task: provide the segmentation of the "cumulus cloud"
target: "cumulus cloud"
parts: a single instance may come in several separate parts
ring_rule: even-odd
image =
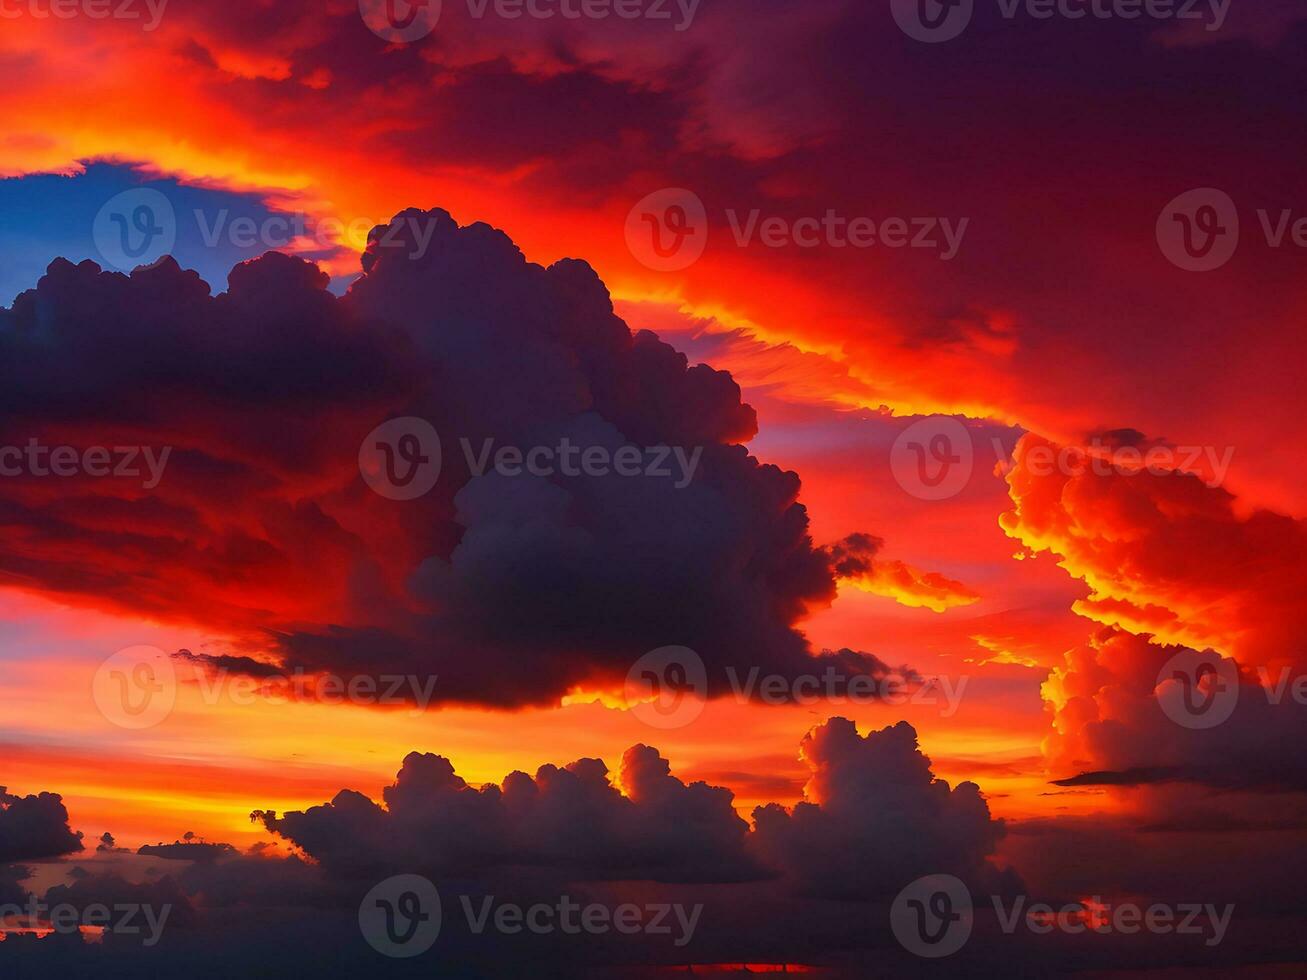
[[[603,761],[585,758],[564,767],[545,765],[533,776],[514,771],[499,786],[469,787],[446,758],[428,753],[411,753],[379,804],[356,792],[344,790],[329,803],[288,814],[256,813],[266,827],[294,843],[333,876],[357,877],[412,869],[435,875],[474,875],[516,865],[551,869],[565,878],[598,880],[733,881],[760,876],[761,871],[745,851],[748,824],[734,812],[730,791],[698,782],[687,785],[671,775],[668,763],[653,749],[639,744],[624,754],[616,785]]]
[[[925,572],[901,560],[876,558],[885,544],[882,539],[858,532],[826,548],[831,557],[836,574],[841,581],[846,581],[863,591],[892,598],[906,606],[928,608],[936,612],[943,612],[950,608],[972,604],[979,600],[979,594],[962,583],[937,572]]]
[[[0,904],[21,904],[28,895],[24,884],[31,876],[30,869],[15,863],[55,858],[80,851],[83,847],[81,835],[70,830],[68,814],[60,795],[51,793],[23,796],[8,793],[6,787],[0,786]]]
[[[504,706],[553,703],[575,688],[619,687],[628,667],[647,651],[674,643],[696,649],[723,690],[725,665],[790,675],[808,671],[812,652],[795,623],[836,595],[832,556],[812,542],[797,475],[760,462],[742,446],[757,426],[732,377],[686,358],[648,332],[634,333],[614,314],[606,287],[584,261],[530,264],[506,234],[481,223],[461,228],[444,211],[407,211],[373,234],[360,279],[338,300],[314,266],[274,252],[233,269],[227,293],[211,298],[204,283],[170,261],[126,276],[57,260],[39,284],[0,314],[0,434],[12,445],[141,445],[171,452],[158,487],[83,473],[54,482],[28,473],[0,487],[0,515],[25,531],[0,548],[0,570],[76,600],[188,621],[243,637],[248,648],[228,655],[183,655],[203,666],[266,673],[268,661],[305,672],[397,672],[439,677],[436,699]],[[433,491],[416,501],[387,500],[366,487],[355,462],[364,435],[391,417],[427,418],[442,438],[441,475]],[[695,461],[674,479],[661,475],[478,472],[483,448],[564,446],[616,451],[668,447],[663,460]]]
[[[977,784],[965,782],[953,787],[933,775],[930,760],[919,750],[916,731],[905,721],[862,737],[849,719],[833,718],[804,736],[800,755],[811,771],[802,801],[789,810],[775,803],[755,810],[756,848],[769,862],[783,870],[803,892],[825,898],[889,898],[915,877],[938,873],[954,874],[976,888],[1009,888],[1016,878],[1002,875],[988,861],[1004,831],[1004,821],[993,819]]]
[[[1292,676],[1282,680],[1243,667],[1216,652],[1164,645],[1116,628],[1105,628],[1083,645],[1067,653],[1065,665],[1052,671],[1043,691],[1053,713],[1053,731],[1045,742],[1046,758],[1060,785],[1135,787],[1186,783],[1221,791],[1307,791],[1307,771],[1298,752],[1278,751],[1277,747],[1298,744],[1307,732],[1307,708],[1292,697]],[[1184,693],[1164,688],[1176,685],[1175,671],[1201,679],[1204,664],[1225,668],[1235,684],[1229,717],[1207,728],[1181,725],[1164,707],[1163,699]],[[1215,693],[1204,688],[1207,698]]]
[[[657,750],[641,744],[626,750],[615,782],[601,760],[584,759],[565,767],[543,766],[534,777],[514,772],[499,785],[472,788],[456,775],[448,759],[413,752],[379,804],[356,792],[342,791],[330,803],[282,816],[261,811],[254,814],[269,829],[292,842],[335,878],[364,877],[403,869],[464,877],[483,876],[508,867],[546,867],[565,880],[632,880],[719,883],[778,877],[805,895],[873,900],[894,894],[913,878],[926,873],[953,873],[980,887],[1004,887],[1016,879],[1001,874],[988,862],[1005,827],[991,816],[977,785],[965,782],[954,789],[934,776],[910,725],[903,723],[860,737],[853,722],[835,717],[803,738],[801,756],[812,771],[803,801],[789,811],[776,803],[754,810],[754,829],[735,813],[728,789],[678,780]]]
[[[1006,532],[1032,550],[1051,552],[1069,573],[1084,580],[1093,592],[1074,606],[1079,613],[1104,623],[1156,636],[1161,642],[1217,649],[1244,664],[1275,668],[1302,663],[1307,632],[1307,524],[1284,514],[1244,507],[1231,493],[1184,472],[1137,472],[1079,464],[1065,468],[1050,464],[1063,448],[1030,433],[1019,441],[1007,479],[1013,507],[1000,518]]]
[[[8,793],[5,787],[0,786],[0,865],[21,861],[49,859],[81,851],[83,847],[80,834],[75,833],[69,828],[67,811],[60,795],[46,792],[35,795],[22,796]]]

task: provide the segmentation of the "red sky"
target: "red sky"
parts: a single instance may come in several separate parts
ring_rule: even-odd
[[[134,847],[194,831],[244,848],[270,836],[249,811],[305,809],[348,787],[378,800],[410,750],[439,752],[473,785],[587,756],[615,764],[630,744],[655,744],[680,776],[734,789],[736,810],[801,800],[810,773],[795,751],[806,731],[839,713],[866,731],[909,720],[941,779],[979,783],[995,816],[1028,826],[1097,815],[1138,827],[1170,818],[1192,802],[1174,786],[1052,785],[1087,772],[1195,765],[1212,748],[1151,729],[1157,651],[1166,643],[1213,650],[1251,671],[1303,668],[1304,523],[1301,391],[1304,253],[1290,234],[1273,248],[1264,223],[1307,216],[1301,157],[1302,25],[1290,7],[1235,5],[1220,32],[1169,22],[1035,22],[980,13],[964,38],[934,46],[904,38],[884,4],[702,4],[691,26],[473,18],[450,2],[434,34],[413,44],[386,44],[363,26],[354,2],[212,4],[172,0],[155,31],[129,21],[16,17],[0,32],[0,172],[15,182],[110,163],[120,176],[352,225],[321,263],[342,288],[357,272],[368,228],[409,207],[446,209],[460,225],[488,222],[543,267],[570,256],[590,262],[626,323],[733,377],[758,429],[719,438],[798,476],[815,549],[863,532],[879,539],[872,570],[796,597],[792,625],[814,651],[850,648],[962,687],[958,704],[770,706],[719,699],[686,728],[655,732],[618,701],[609,676],[529,707],[459,703],[423,711],[210,697],[185,670],[173,714],[150,730],[122,730],[96,710],[91,678],[110,653],[134,645],[268,659],[285,652],[265,635],[372,626],[412,614],[405,592],[435,542],[343,484],[354,459],[315,430],[404,414],[406,380],[353,347],[360,379],[326,419],[295,392],[238,411],[219,394],[162,390],[168,412],[134,414],[136,389],[119,419],[97,415],[99,383],[81,411],[52,397],[26,420],[49,436],[83,440],[117,431],[171,440],[260,477],[161,485],[157,511],[118,509],[125,490],[18,483],[5,504],[68,522],[67,536],[17,515],[0,604],[3,779],[12,793],[61,792],[75,829]],[[1180,193],[1209,186],[1230,195],[1241,226],[1238,252],[1211,273],[1179,269],[1158,245],[1158,218]],[[704,255],[674,272],[651,269],[628,246],[626,227],[637,202],[662,188],[683,188],[705,206]],[[944,414],[964,425],[974,473],[958,492],[927,501],[895,476],[907,427]],[[751,213],[758,219],[870,218],[930,230],[939,248],[735,240]],[[1065,446],[1125,451],[1116,468],[1068,472],[1038,466]],[[1017,835],[998,850],[1031,879],[1057,878]],[[1242,819],[1261,810],[1256,785],[1219,804]],[[276,440],[302,437],[302,456],[270,463]],[[1129,463],[1152,449],[1164,465],[1136,473]],[[378,535],[362,559],[353,538],[361,526]],[[357,305],[379,316],[389,301],[365,297]]]

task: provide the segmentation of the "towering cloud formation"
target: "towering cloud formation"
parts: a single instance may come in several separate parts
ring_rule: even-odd
[[[1116,628],[1104,628],[1085,645],[1067,653],[1065,667],[1053,671],[1044,692],[1054,711],[1053,732],[1044,745],[1051,765],[1065,785],[1139,785],[1193,783],[1222,790],[1307,791],[1307,771],[1301,753],[1279,749],[1298,744],[1307,732],[1307,707],[1293,699],[1294,676],[1281,678],[1245,668],[1210,651],[1205,654],[1184,647],[1164,646]],[[1201,664],[1224,665],[1226,674],[1192,695],[1198,703],[1216,697],[1213,718],[1221,719],[1208,727],[1197,714],[1195,724],[1185,725],[1163,706],[1163,698],[1184,696],[1182,690],[1166,691],[1163,686],[1176,684],[1175,672],[1202,679]],[[1222,710],[1229,698],[1228,718]]]
[[[1043,689],[1053,713],[1054,731],[1044,743],[1050,767],[1064,785],[1122,787],[1127,800],[1165,823],[1191,823],[1214,810],[1231,826],[1265,822],[1264,803],[1247,798],[1246,793],[1276,792],[1277,820],[1287,823],[1307,817],[1302,794],[1307,785],[1301,754],[1279,748],[1300,744],[1307,731],[1307,707],[1300,703],[1307,616],[1301,599],[1307,588],[1307,524],[1286,515],[1242,507],[1235,496],[1188,473],[1139,470],[1137,466],[1089,466],[1085,458],[1030,434],[1020,441],[1008,480],[1014,508],[1002,517],[1002,525],[1031,549],[1054,552],[1068,572],[1085,580],[1093,590],[1076,611],[1110,625],[1069,653]],[[1218,719],[1176,717],[1165,701],[1189,696],[1200,705],[1218,696],[1227,711]],[[1124,444],[1141,443],[1136,432]]]
[[[416,870],[435,875],[478,875],[509,866],[543,867],[570,878],[681,881],[733,881],[761,874],[745,851],[746,823],[733,811],[731,792],[699,782],[687,785],[670,775],[669,765],[654,749],[640,745],[626,751],[618,778],[626,796],[612,783],[606,766],[598,759],[582,759],[565,767],[543,766],[534,777],[516,771],[499,786],[472,788],[456,774],[450,762],[438,755],[413,753],[406,758],[394,784],[383,791],[384,808],[358,793],[343,790],[331,803],[278,817],[275,813],[256,814],[268,829],[293,841],[334,876],[354,876]]]
[[[986,860],[1005,831],[1002,820],[993,820],[977,785],[967,781],[953,788],[932,774],[930,761],[918,748],[916,731],[906,721],[862,737],[851,720],[834,718],[803,738],[800,755],[812,771],[803,800],[789,811],[773,803],[754,812],[758,848],[806,893],[841,899],[892,897],[904,883],[924,874],[945,873],[956,875],[975,887],[999,888],[1003,879]]]
[[[1029,433],[1019,442],[1008,481],[1014,507],[1000,519],[1005,530],[1030,548],[1053,552],[1071,574],[1084,579],[1093,591],[1089,598],[1077,604],[1077,611],[1103,622],[1155,635],[1164,641],[1218,649],[1245,664],[1278,667],[1302,663],[1307,632],[1307,526],[1302,521],[1259,508],[1247,513],[1231,493],[1184,472],[1133,471],[1120,467],[1091,467],[1084,458]]]
[[[833,718],[804,737],[801,754],[813,771],[803,802],[790,811],[776,804],[756,809],[754,831],[735,813],[728,789],[678,780],[655,748],[639,745],[626,750],[615,786],[601,760],[583,759],[565,767],[543,766],[535,776],[511,773],[500,786],[469,787],[446,759],[430,754],[411,753],[380,805],[357,792],[343,791],[330,803],[282,816],[265,811],[253,814],[270,830],[289,839],[337,879],[407,871],[463,877],[483,876],[513,865],[543,868],[566,880],[647,879],[666,882],[734,882],[777,875],[804,893],[827,897],[870,899],[891,896],[919,874],[953,873],[980,887],[1001,888],[1004,878],[987,862],[1005,828],[992,818],[976,784],[964,783],[953,789],[932,774],[929,760],[918,750],[915,730],[905,722],[861,737],[849,719]]]
[[[145,446],[166,463],[156,481],[77,474],[54,481],[29,470],[0,486],[0,514],[20,531],[0,547],[0,570],[33,588],[242,634],[254,654],[272,654],[290,669],[438,674],[437,699],[505,706],[552,702],[576,687],[617,686],[636,657],[669,643],[692,646],[708,663],[710,685],[725,690],[725,665],[790,675],[810,670],[810,649],[794,623],[835,596],[834,557],[812,544],[795,474],[758,462],[742,445],[755,431],[755,418],[730,376],[687,359],[649,333],[634,334],[615,316],[605,286],[586,263],[567,259],[547,268],[529,263],[506,235],[483,224],[460,227],[443,211],[408,211],[374,233],[362,277],[342,300],[326,292],[326,276],[308,263],[273,253],[233,269],[227,293],[211,299],[203,282],[170,262],[126,276],[59,261],[0,318],[0,437],[11,446]],[[361,442],[374,427],[395,416],[421,416],[440,434],[442,468],[434,490],[415,501],[388,500],[366,487],[355,464]],[[636,474],[481,468],[497,451],[570,446],[614,457],[624,449],[649,463]],[[853,655],[859,669],[881,670],[874,658]]]

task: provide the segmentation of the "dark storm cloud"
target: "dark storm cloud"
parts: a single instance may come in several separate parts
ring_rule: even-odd
[[[0,864],[31,860],[49,859],[80,851],[83,847],[80,834],[72,832],[68,824],[69,817],[60,795],[51,793],[23,796],[8,793],[5,787],[0,786]]]
[[[455,773],[449,761],[438,755],[413,753],[406,758],[395,783],[383,791],[384,807],[356,792],[344,790],[329,803],[301,812],[256,814],[270,831],[283,835],[318,862],[329,875],[348,878],[416,870],[431,875],[477,876],[514,865],[549,869],[566,879],[726,882],[766,876],[745,850],[748,825],[733,811],[730,791],[702,783],[685,784],[670,774],[669,764],[652,748],[638,744],[625,753],[618,779],[626,794],[618,790],[602,760],[585,758],[564,767],[544,766],[532,777],[519,771],[508,775],[501,786],[471,787]]]
[[[906,722],[861,737],[852,721],[835,717],[804,737],[800,753],[812,772],[803,801],[789,810],[774,804],[754,810],[757,850],[773,865],[782,869],[801,892],[822,898],[859,899],[892,897],[905,883],[925,874],[946,873],[959,877],[974,888],[1011,890],[1019,881],[1011,872],[1001,876],[987,860],[1004,833],[1004,821],[992,819],[978,785],[967,781],[953,788],[933,775],[930,761],[918,748],[916,731]]]
[[[688,360],[648,331],[634,334],[613,311],[608,292],[589,264],[567,259],[546,268],[528,262],[507,235],[482,223],[460,228],[444,211],[407,211],[373,235],[361,277],[342,300],[326,292],[327,276],[309,264],[274,252],[232,269],[228,292],[212,298],[205,284],[170,261],[126,276],[59,261],[0,318],[0,440],[11,444],[140,445],[170,450],[167,468],[149,493],[115,479],[19,477],[0,486],[0,515],[25,533],[0,547],[0,569],[34,587],[243,636],[263,657],[200,655],[207,666],[267,673],[269,654],[288,670],[437,675],[436,699],[501,706],[554,703],[575,687],[619,687],[633,661],[658,646],[687,645],[703,657],[718,694],[725,667],[794,676],[813,670],[812,652],[795,623],[835,597],[834,558],[811,541],[797,475],[760,462],[741,445],[756,431],[756,416],[729,375]],[[401,414],[427,418],[442,438],[442,471],[435,489],[415,502],[386,500],[364,486],[355,459],[365,434]],[[664,459],[694,460],[675,480],[661,475],[475,473],[482,447],[560,446],[667,449]],[[875,657],[845,650],[838,665],[853,673],[885,670]]]

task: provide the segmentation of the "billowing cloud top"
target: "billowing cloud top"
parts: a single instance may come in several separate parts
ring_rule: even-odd
[[[437,675],[437,699],[505,706],[554,703],[571,689],[617,686],[634,660],[654,648],[680,643],[700,652],[714,688],[726,689],[725,664],[790,675],[808,668],[811,650],[793,624],[836,594],[832,555],[812,544],[796,475],[759,462],[740,444],[755,433],[755,416],[729,375],[688,360],[648,332],[634,333],[615,315],[604,284],[584,261],[530,264],[505,234],[482,223],[460,228],[444,211],[406,211],[373,234],[361,278],[338,300],[315,266],[274,252],[236,267],[222,296],[169,260],[126,276],[60,260],[0,318],[0,404],[4,441],[12,446],[139,447],[142,478],[15,478],[0,486],[0,512],[19,532],[0,549],[0,569],[24,585],[243,636],[251,651],[308,671]],[[388,500],[365,486],[356,461],[365,435],[392,417],[421,417],[438,433],[441,470],[433,490],[415,501]],[[532,473],[486,463],[501,449],[565,451],[576,450],[570,472],[557,455]],[[637,475],[607,467],[576,473],[589,450],[612,459],[625,448]],[[883,670],[874,658],[854,655],[855,669]]]

